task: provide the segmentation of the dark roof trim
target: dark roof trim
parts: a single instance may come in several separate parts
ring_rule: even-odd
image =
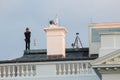
[[[51,62],[55,61],[53,62],[58,61],[74,61],[87,60],[93,60],[97,58],[90,58],[86,57],[88,58],[84,57],[82,58],[74,58],[70,59],[72,58],[68,59],[69,58],[65,59],[67,58],[56,59],[52,59],[38,60],[26,60],[20,61],[22,60],[18,61],[16,60],[12,60],[8,61],[10,60],[4,61],[0,61],[0,64],[11,63],[26,63],[30,62],[28,63],[35,62]]]

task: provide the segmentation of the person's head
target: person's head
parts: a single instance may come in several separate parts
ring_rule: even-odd
[[[29,28],[27,26],[26,31],[29,31]]]
[[[55,23],[52,19],[49,23],[51,24],[49,25],[55,25]]]

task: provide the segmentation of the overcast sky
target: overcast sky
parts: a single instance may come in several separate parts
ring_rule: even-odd
[[[67,35],[66,36],[66,42],[67,48],[71,48],[71,43],[73,43],[76,35],[74,34],[77,32],[81,33],[80,34],[79,36],[82,42],[84,47],[89,47],[88,38],[88,25],[91,23],[113,22],[120,22],[120,0],[0,0],[0,60],[4,60],[13,59],[22,56],[25,48],[24,35],[25,28],[28,27],[30,28],[32,34],[31,41],[31,49],[34,49],[34,45],[33,44],[35,38],[37,41],[37,49],[46,49],[46,35],[44,31],[44,27],[45,28],[49,25],[49,21],[55,19],[56,17],[57,14],[59,18],[59,24],[60,26],[64,26],[68,31]]]

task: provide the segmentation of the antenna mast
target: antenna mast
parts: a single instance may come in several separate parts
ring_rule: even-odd
[[[79,48],[79,42],[82,49],[83,47],[82,43],[78,35],[80,34],[78,33],[76,33],[76,37],[74,43],[72,43],[72,47],[75,48]]]
[[[37,40],[35,38],[34,40],[34,48],[36,48],[37,44]]]
[[[56,15],[55,24],[58,25],[59,25],[59,20],[58,15]]]

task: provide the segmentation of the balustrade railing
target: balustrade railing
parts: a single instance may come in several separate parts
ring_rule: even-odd
[[[0,64],[0,79],[7,79],[14,78],[14,80],[19,79],[17,78],[22,78],[26,77],[29,78],[33,78],[33,76],[37,78],[39,77],[50,76],[54,77],[57,76],[62,75],[60,76],[64,75],[62,76],[66,75],[64,76],[71,75],[81,75],[85,74],[84,75],[88,74],[88,76],[92,74],[93,74],[93,70],[91,65],[89,61],[82,61],[84,62],[80,61],[82,62],[76,61],[70,61],[66,62],[45,62],[29,63],[22,63],[6,64]],[[46,68],[49,68],[47,72],[46,69]],[[50,66],[50,67],[47,66],[51,65]],[[49,70],[50,68],[50,72]],[[52,75],[51,73],[52,71]],[[43,67],[44,66],[46,67]]]
[[[85,62],[87,63],[66,63],[56,64],[56,74],[59,75],[65,75],[72,74],[70,75],[74,74],[76,75],[77,74],[91,74],[92,72],[92,68],[89,62]]]
[[[36,72],[36,66],[34,65],[3,65],[5,66],[0,65],[0,78],[13,77],[22,77],[31,76],[35,76]]]

